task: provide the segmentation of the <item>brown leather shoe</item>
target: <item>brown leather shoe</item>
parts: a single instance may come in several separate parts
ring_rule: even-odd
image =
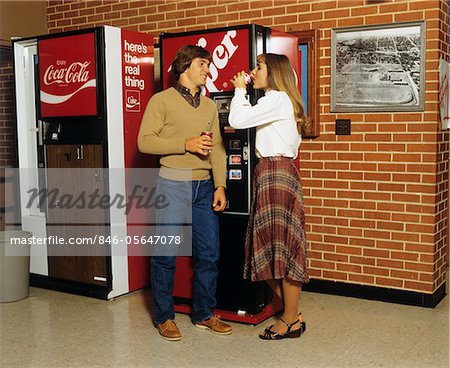
[[[164,322],[164,323],[160,324],[156,324],[156,326],[160,335],[165,339],[171,341],[176,341],[181,340],[182,336],[174,320],[169,319]]]
[[[214,333],[221,335],[227,335],[232,333],[232,327],[229,325],[221,321],[221,317],[219,315],[215,315],[210,318],[201,322],[199,322],[195,323],[195,326],[199,328],[206,329]]]

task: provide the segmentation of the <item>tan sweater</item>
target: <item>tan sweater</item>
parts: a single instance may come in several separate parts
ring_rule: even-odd
[[[196,108],[192,107],[173,87],[154,95],[149,102],[144,113],[138,137],[138,148],[143,153],[161,155],[160,162],[161,166],[160,175],[166,179],[179,180],[207,180],[213,177],[215,188],[226,185],[226,155],[220,132],[217,109],[214,102],[201,94],[200,106]],[[185,139],[200,135],[202,131],[213,131],[213,144],[212,151],[207,157],[185,151]],[[179,169],[189,169],[186,176],[180,175]]]

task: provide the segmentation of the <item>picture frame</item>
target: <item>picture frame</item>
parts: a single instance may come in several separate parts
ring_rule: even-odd
[[[316,138],[320,136],[320,106],[319,102],[320,92],[319,90],[320,86],[319,82],[320,78],[319,73],[319,30],[315,29],[308,30],[303,30],[289,33],[297,37],[299,50],[302,56],[300,62],[301,62],[302,78],[302,97],[305,107],[310,128],[302,138]]]
[[[367,26],[337,28],[331,29],[331,65],[330,112],[378,112],[413,111],[423,111],[425,106],[425,62],[426,24],[424,20],[420,21]]]

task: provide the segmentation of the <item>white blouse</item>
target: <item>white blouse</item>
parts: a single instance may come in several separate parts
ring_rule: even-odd
[[[255,106],[252,106],[245,97],[247,91],[243,88],[236,88],[235,93],[230,106],[229,123],[233,128],[242,129],[256,127],[256,140],[255,145],[257,157],[268,157],[281,156],[290,157],[294,159],[297,157],[299,148],[301,141],[301,136],[298,132],[292,104],[286,92],[273,90],[266,91],[265,96],[261,97]]]

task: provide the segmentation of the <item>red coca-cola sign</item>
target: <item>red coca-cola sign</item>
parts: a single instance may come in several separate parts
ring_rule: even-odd
[[[38,44],[40,87],[41,117],[55,117],[88,116],[97,114],[96,62],[95,51],[95,33],[90,33],[39,40]]]
[[[170,67],[173,59],[178,49],[185,45],[192,44],[202,46],[210,52],[212,57],[212,62],[210,65],[210,75],[205,85],[207,92],[219,92],[232,90],[233,86],[230,81],[233,75],[242,70],[248,71],[250,69],[249,60],[249,29],[229,29],[224,31],[214,32],[207,32],[200,34],[194,34],[176,37],[163,38],[162,42],[164,75],[163,80],[163,88],[171,87],[171,78]]]

